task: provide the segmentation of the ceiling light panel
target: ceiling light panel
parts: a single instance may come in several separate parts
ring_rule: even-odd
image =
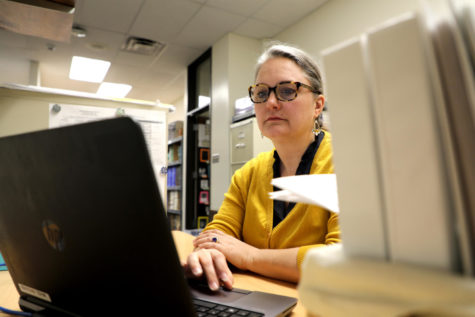
[[[103,82],[100,86],[97,92],[97,94],[102,96],[105,97],[122,98],[126,96],[130,91],[132,87],[131,85],[115,83]]]
[[[77,56],[73,56],[69,76],[70,79],[84,81],[93,82],[97,83],[102,82],[111,64],[109,61],[88,58]]]

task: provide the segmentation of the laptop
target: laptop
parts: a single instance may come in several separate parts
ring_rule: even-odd
[[[0,249],[20,296],[20,307],[27,311],[39,311],[41,315],[99,316],[110,315],[202,316],[208,314],[205,308],[251,316],[286,316],[296,304],[297,299],[273,294],[240,290],[211,292],[202,288],[191,288],[184,275],[168,224],[141,127],[130,118],[123,117],[0,138]],[[205,305],[196,312],[195,304]]]

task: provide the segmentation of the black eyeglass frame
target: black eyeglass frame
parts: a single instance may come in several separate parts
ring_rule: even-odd
[[[271,92],[273,91],[275,95],[277,100],[282,101],[291,101],[296,99],[298,95],[298,91],[300,87],[303,87],[308,89],[312,92],[317,94],[321,94],[319,91],[308,85],[300,82],[291,81],[287,81],[285,82],[281,82],[276,85],[277,86],[272,87],[268,86],[269,85],[263,83],[251,85],[248,89],[249,95],[250,98],[253,103],[263,103],[267,101],[270,96]],[[283,84],[295,84],[296,88],[295,97],[291,99],[281,99],[278,94],[276,89],[281,85],[285,85]],[[257,102],[253,100],[252,93],[252,89],[259,86],[265,86],[268,88],[269,92],[267,97],[265,100]]]

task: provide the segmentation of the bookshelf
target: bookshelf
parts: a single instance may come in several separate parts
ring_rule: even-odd
[[[167,183],[167,214],[171,230],[181,230],[182,226],[182,201],[183,167],[182,169],[183,161],[183,121],[174,121],[168,125],[168,160]]]
[[[182,230],[197,232],[203,228],[210,220],[210,190],[211,186],[210,179],[210,164],[211,120],[211,49],[209,49],[188,66],[187,89],[188,93],[187,98],[187,111],[185,128],[186,136],[184,166],[186,173],[186,178],[184,192],[186,193],[183,205],[185,210],[183,218],[183,226]]]
[[[210,183],[210,131],[209,106],[205,106],[187,116],[188,122],[187,137],[186,168],[188,177],[186,181],[186,229],[202,229],[209,221]]]

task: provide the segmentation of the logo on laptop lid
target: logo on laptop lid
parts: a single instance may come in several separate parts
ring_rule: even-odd
[[[58,225],[50,220],[45,220],[42,224],[42,230],[45,237],[49,245],[54,249],[58,251],[63,251],[65,243],[64,242],[64,236],[61,230]]]

